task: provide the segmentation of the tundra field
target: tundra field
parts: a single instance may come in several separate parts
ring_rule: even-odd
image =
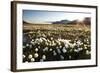
[[[65,61],[70,60],[82,60],[91,59],[91,30],[90,25],[74,24],[67,24],[69,25],[65,24],[34,24],[24,23],[23,26],[23,61],[24,63],[29,62],[29,63],[32,62],[36,62],[53,61],[62,61],[67,60]]]

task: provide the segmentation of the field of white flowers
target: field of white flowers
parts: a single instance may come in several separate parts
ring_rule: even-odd
[[[88,59],[92,58],[91,57],[91,47],[90,43],[91,45],[90,31],[75,30],[69,31],[60,31],[60,30],[58,31],[54,30],[56,31],[44,30],[31,30],[29,31],[23,31],[23,62],[36,62],[51,61],[57,61],[72,60]]]

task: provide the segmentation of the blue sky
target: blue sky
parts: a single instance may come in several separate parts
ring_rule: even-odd
[[[71,21],[76,19],[81,20],[85,18],[83,17],[90,17],[90,13],[83,13],[77,12],[79,13],[75,12],[67,12],[53,11],[47,11],[33,10],[23,10],[23,20],[31,23],[43,23],[56,21],[65,20],[71,20]]]

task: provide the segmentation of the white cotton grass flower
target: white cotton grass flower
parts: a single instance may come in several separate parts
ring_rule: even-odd
[[[61,42],[58,42],[59,47],[61,44]]]
[[[33,34],[32,30],[31,32],[30,30],[29,34]]]
[[[26,57],[23,53],[23,58],[25,58]]]
[[[45,47],[46,50],[48,50],[48,47]]]
[[[82,45],[82,43],[79,39],[77,42],[78,47],[80,45]]]
[[[88,49],[87,46],[84,46],[84,49]]]
[[[33,45],[36,43],[32,41],[30,43]]]
[[[72,48],[74,48],[74,44],[72,44],[68,45]]]
[[[67,44],[64,45],[66,46],[64,47],[69,48],[69,45]]]
[[[42,38],[42,40],[47,41],[46,38]]]
[[[50,43],[50,40],[48,38],[47,41],[48,42]]]
[[[35,53],[34,56],[36,58],[40,55],[37,53]]]
[[[64,43],[65,47],[68,48],[70,44],[70,41],[72,40],[60,39],[59,40],[59,41]]]
[[[81,42],[81,45],[83,45],[83,42]]]
[[[48,33],[47,33],[49,37],[51,34],[49,31]]]
[[[34,40],[37,42],[40,40],[37,38]]]
[[[30,43],[29,47],[32,48],[32,45]]]
[[[60,54],[60,58],[63,60],[65,58],[61,55]]]
[[[56,44],[53,40],[52,42],[52,46],[55,46]]]
[[[28,63],[28,61],[25,61],[25,63]]]
[[[45,42],[46,45],[49,45],[48,42]]]
[[[62,48],[62,46],[59,46],[59,48]]]
[[[34,42],[34,39],[32,39],[32,42]]]
[[[44,52],[47,51],[48,51],[48,47],[45,47],[43,50]]]
[[[56,40],[57,44],[60,45],[61,45],[61,42],[58,40],[60,39]]]
[[[86,54],[89,55],[90,53],[90,51],[88,50],[86,50]]]
[[[39,49],[37,48],[35,48],[36,53]]]
[[[29,54],[28,58],[31,59],[33,57],[32,54]]]
[[[65,47],[64,46],[62,50],[64,54],[65,53],[67,52],[67,51]]]
[[[46,37],[46,35],[44,34],[41,35],[44,37]]]
[[[40,33],[40,30],[38,30],[37,33]]]
[[[74,51],[72,50],[74,49],[70,49],[70,52]]]
[[[52,51],[54,49],[51,48],[48,50]]]
[[[87,42],[86,38],[85,40],[84,38],[84,42]]]
[[[70,44],[70,47],[73,48],[77,45],[76,44],[75,42],[72,44]]]
[[[41,43],[38,42],[37,44],[39,45]]]
[[[61,53],[60,49],[57,49],[57,51],[60,55]]]
[[[27,48],[29,45],[30,44],[26,44]]]
[[[58,38],[58,41],[62,40],[60,39],[62,38]]]
[[[84,44],[84,48],[85,47],[88,45]]]
[[[52,40],[53,40],[53,37],[49,38]]]
[[[31,62],[34,62],[36,60],[33,58],[31,58]]]
[[[42,58],[44,61],[46,59],[46,55],[43,55]]]
[[[52,43],[55,43],[53,40]]]
[[[79,52],[79,50],[78,49],[74,49],[74,52]]]
[[[88,40],[87,44],[91,43],[89,42]]]
[[[39,40],[39,42],[41,42],[42,44],[43,41],[41,37]]]
[[[52,46],[52,43],[51,42],[47,45]]]
[[[59,49],[58,45],[56,48],[57,49]]]
[[[88,42],[89,42],[89,39],[85,40]]]
[[[69,60],[70,59],[73,57],[69,56]]]
[[[91,45],[86,45],[89,47],[91,47]]]
[[[43,53],[44,52],[47,50],[43,49]]]
[[[40,49],[40,46],[37,47]]]
[[[83,50],[83,48],[78,48],[79,51]]]
[[[57,54],[54,50],[53,53],[54,56],[57,55]]]

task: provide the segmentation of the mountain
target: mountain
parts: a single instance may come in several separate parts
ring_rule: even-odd
[[[23,24],[30,24],[28,22],[23,20]]]
[[[23,24],[53,24],[49,22],[33,22],[35,23],[24,21],[23,19]]]
[[[78,20],[72,20],[74,21],[66,20],[62,20],[60,21],[52,22],[52,24],[77,24],[78,22]]]
[[[72,21],[71,21],[67,24],[76,24],[80,22],[78,20],[74,20]]]
[[[83,25],[81,24],[90,25],[91,23],[91,18],[90,17],[86,17],[81,21],[77,19],[72,21],[68,20],[63,20],[52,22],[52,24],[76,24]]]
[[[67,24],[72,21],[66,20],[60,20],[62,21],[56,21],[51,23],[54,24]]]

